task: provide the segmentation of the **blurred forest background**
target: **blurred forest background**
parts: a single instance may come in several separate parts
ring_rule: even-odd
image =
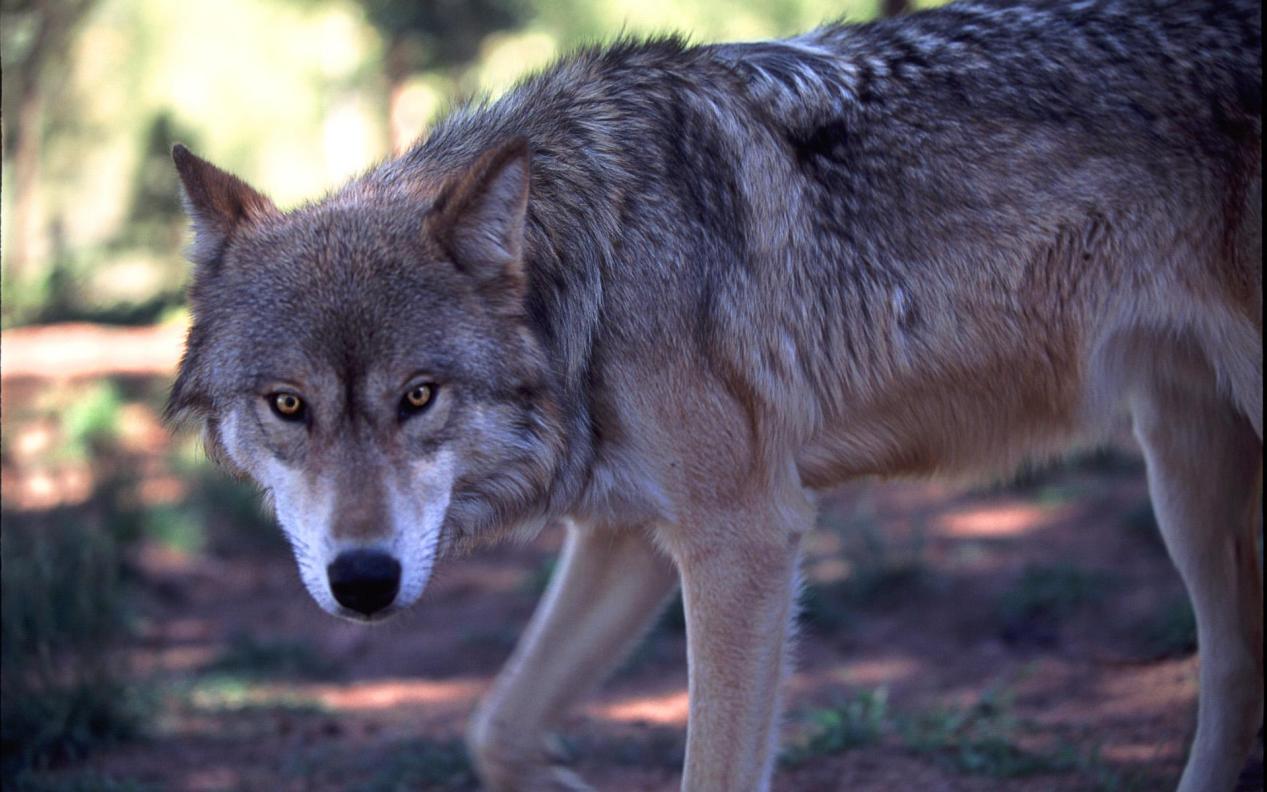
[[[138,324],[179,316],[185,273],[179,253],[184,231],[169,150],[175,140],[267,190],[284,207],[321,193],[417,138],[436,114],[457,97],[499,93],[520,77],[579,45],[608,39],[617,33],[687,32],[697,40],[758,38],[801,31],[836,17],[867,18],[878,0],[781,0],[741,6],[716,0],[681,4],[665,0],[363,0],[3,0],[4,134],[4,326],[77,319]]]
[[[169,151],[177,140],[264,190],[284,208],[318,195],[423,135],[429,122],[460,97],[496,93],[576,46],[629,34],[679,31],[698,41],[755,39],[801,32],[831,19],[863,20],[906,8],[894,0],[691,0],[0,0],[3,138],[0,456],[3,488],[2,777],[5,790],[468,789],[476,785],[460,741],[464,719],[507,655],[548,578],[559,543],[559,532],[449,565],[409,615],[370,631],[319,614],[300,585],[284,542],[253,490],[210,467],[193,436],[170,436],[158,420],[187,326],[183,248],[188,239]],[[800,663],[789,685],[790,709],[777,789],[1145,789],[1174,784],[1192,728],[1195,690],[1192,616],[1155,533],[1135,455],[1094,453],[1009,483],[966,491],[923,482],[859,486],[828,500],[808,545]],[[675,605],[602,694],[565,724],[558,752],[602,790],[676,789],[685,726],[685,668],[680,603]]]

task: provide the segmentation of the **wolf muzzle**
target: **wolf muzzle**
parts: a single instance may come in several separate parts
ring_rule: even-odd
[[[327,572],[331,591],[336,601],[344,607],[368,618],[393,604],[400,587],[401,565],[396,559],[384,552],[376,550],[357,549],[340,553],[327,568]]]

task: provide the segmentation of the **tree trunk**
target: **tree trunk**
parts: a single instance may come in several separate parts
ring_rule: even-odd
[[[30,265],[43,229],[40,202],[40,178],[43,145],[45,92],[49,65],[66,57],[75,27],[87,14],[95,0],[37,0],[27,13],[35,15],[35,32],[25,56],[10,68],[16,94],[15,124],[5,124],[3,147],[9,156],[13,188],[13,214],[5,235],[7,247],[4,263],[5,276],[12,282],[21,280],[29,275]]]
[[[13,151],[10,163],[10,173],[13,180],[13,206],[7,236],[8,248],[4,267],[6,279],[11,283],[23,280],[29,268],[32,244],[40,234],[39,181],[41,151],[40,136],[43,108],[42,95],[36,90],[30,90],[24,85],[21,89],[15,127],[11,133]],[[23,82],[35,82],[24,78]]]
[[[881,14],[885,17],[895,17],[907,13],[910,9],[910,4],[909,0],[882,0],[882,7]]]
[[[406,83],[410,75],[408,51],[408,42],[405,36],[397,34],[390,37],[388,42],[385,63],[385,70],[388,86],[387,128],[389,137],[389,145],[394,156],[404,152],[418,134],[418,130],[409,130],[402,111],[402,101]]]

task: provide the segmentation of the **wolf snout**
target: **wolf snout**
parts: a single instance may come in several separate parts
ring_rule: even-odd
[[[330,589],[336,601],[344,607],[366,617],[379,613],[393,603],[400,588],[401,564],[389,554],[379,550],[358,549],[341,552],[327,568]]]

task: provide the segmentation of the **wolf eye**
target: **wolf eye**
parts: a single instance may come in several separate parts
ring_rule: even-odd
[[[269,398],[271,407],[276,414],[284,420],[297,421],[304,417],[305,407],[303,400],[295,394],[286,392],[272,394]]]
[[[434,395],[434,386],[428,383],[423,383],[414,386],[405,393],[401,400],[400,407],[400,415],[402,419],[409,417],[426,409],[432,402]]]

